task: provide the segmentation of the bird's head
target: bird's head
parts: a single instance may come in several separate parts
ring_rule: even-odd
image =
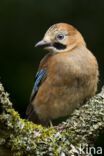
[[[49,51],[56,52],[64,52],[69,51],[78,46],[83,46],[81,45],[85,46],[85,42],[82,36],[78,30],[73,27],[74,26],[64,23],[57,23],[59,24],[55,24],[50,27],[46,32],[42,40],[38,42],[35,46],[38,47],[42,47],[47,50]]]

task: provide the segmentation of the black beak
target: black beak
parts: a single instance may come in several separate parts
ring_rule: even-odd
[[[46,41],[42,40],[38,42],[35,46],[36,47],[42,47],[43,48],[51,46],[51,43],[50,43]]]

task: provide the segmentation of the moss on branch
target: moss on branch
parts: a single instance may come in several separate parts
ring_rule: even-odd
[[[5,92],[3,87],[1,83],[0,84],[0,107],[2,108],[2,112],[0,115],[0,144],[1,146],[0,151],[2,150],[7,152],[8,148],[9,150],[10,155],[17,156],[68,156],[77,155],[81,152],[82,155],[84,156],[87,154],[83,151],[81,151],[80,147],[81,146],[85,147],[89,145],[90,146],[92,146],[100,131],[104,129],[104,89],[102,89],[101,93],[98,94],[92,98],[84,105],[78,109],[74,111],[74,113],[64,122],[63,122],[57,126],[47,128],[40,125],[33,124],[33,123],[28,121],[25,119],[21,119],[18,113],[13,109],[12,104],[9,99],[9,95]],[[5,151],[4,149],[5,146]]]

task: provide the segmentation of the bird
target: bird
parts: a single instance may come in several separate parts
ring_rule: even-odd
[[[30,101],[26,111],[29,120],[35,123],[46,125],[55,120],[66,117],[71,115],[75,109],[79,108],[85,101],[95,95],[97,89],[99,78],[99,72],[98,63],[96,58],[92,52],[87,48],[86,43],[83,37],[79,31],[75,27],[70,24],[64,23],[56,23],[49,28],[46,32],[42,40],[39,41],[34,47],[41,47],[49,52],[44,56],[40,62],[37,74],[36,73],[34,86],[31,94]]]

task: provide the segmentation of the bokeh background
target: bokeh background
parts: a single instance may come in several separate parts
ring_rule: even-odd
[[[5,88],[10,94],[11,100],[14,104],[15,109],[20,113],[22,117],[25,117],[25,111],[27,106],[29,102],[29,99],[34,82],[34,78],[40,61],[43,56],[47,53],[43,50],[34,48],[35,43],[39,41],[43,36],[45,32],[52,24],[60,22],[64,22],[69,23],[75,26],[83,35],[87,43],[88,48],[93,52],[97,59],[99,63],[100,74],[99,89],[104,83],[104,51],[104,0],[56,0],[25,0],[2,0],[0,3],[0,81],[4,83]]]

